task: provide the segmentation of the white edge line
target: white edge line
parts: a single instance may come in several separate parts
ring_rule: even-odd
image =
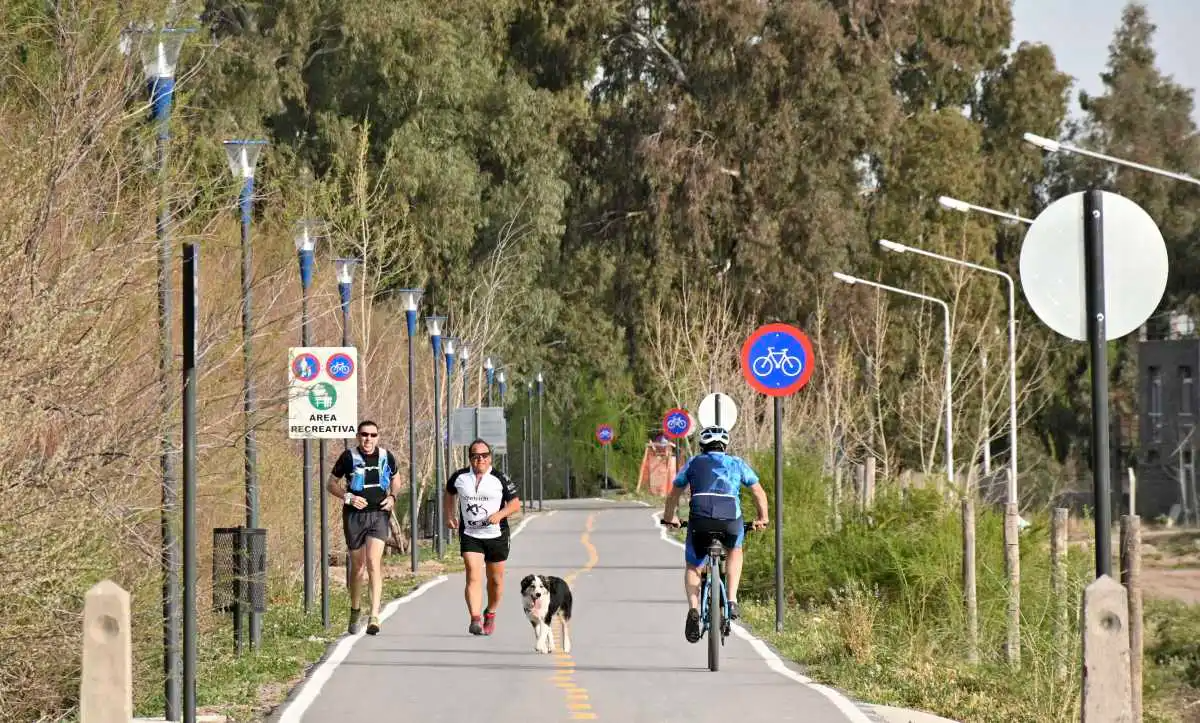
[[[747,641],[760,656],[771,670],[814,690],[828,699],[853,723],[873,723],[869,717],[849,699],[834,689],[816,682],[787,667],[783,660],[768,647],[765,642],[753,635],[738,623],[734,623],[730,626],[737,636]],[[659,529],[660,539],[683,549],[684,544],[670,537],[665,526],[660,523],[662,512],[657,510],[651,515]]]
[[[348,655],[355,643],[366,635],[364,631],[354,635],[345,635],[338,643],[327,659],[316,667],[308,678],[301,685],[299,693],[285,709],[278,719],[279,723],[299,723],[305,713],[315,700],[338,666]],[[434,587],[448,580],[448,576],[444,574],[425,582],[409,593],[388,603],[381,612],[380,617],[381,622],[386,620],[398,610],[400,606],[412,601]],[[511,538],[520,534],[529,523],[542,514],[535,512],[521,521],[512,533]]]

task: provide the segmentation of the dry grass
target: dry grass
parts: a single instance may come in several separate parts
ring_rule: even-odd
[[[158,351],[153,155],[133,150],[153,147],[138,62],[114,51],[122,20],[100,4],[83,3],[40,31],[50,48],[23,67],[6,66],[0,78],[0,209],[0,284],[8,297],[0,312],[0,482],[7,501],[0,509],[0,565],[6,588],[0,599],[0,720],[55,720],[72,714],[77,696],[82,595],[99,579],[111,578],[133,593],[136,699],[145,701],[161,692],[160,510]],[[222,623],[209,615],[211,528],[244,524],[240,255],[234,192],[222,166],[185,187],[174,176],[169,188],[186,213],[175,219],[172,342],[176,355],[169,394],[173,447],[179,449],[180,286],[178,244],[186,239],[199,243],[201,261],[198,429],[198,605],[202,632]],[[281,198],[269,197],[253,234],[253,369],[259,408],[256,417],[262,526],[268,529],[269,564],[278,589],[292,595],[302,575],[301,443],[286,438],[286,348],[299,343],[300,290],[289,223],[298,215]],[[353,338],[361,341],[360,415],[379,421],[388,447],[407,471],[406,334],[402,312],[374,295],[375,285],[360,278],[355,290]],[[342,336],[330,243],[322,244],[310,299],[314,344],[338,345]],[[424,334],[417,338],[416,418],[432,417],[432,359]],[[432,427],[417,427],[418,473],[424,491],[432,480]],[[170,164],[199,174],[199,161],[185,154],[186,132],[180,129]],[[342,549],[337,503],[330,505],[330,537],[334,553]],[[216,188],[224,200],[217,208],[205,206],[197,189]],[[328,464],[343,446],[331,440]],[[322,488],[314,459],[314,496]],[[341,251],[355,239],[337,238]],[[407,506],[398,514],[406,530]]]

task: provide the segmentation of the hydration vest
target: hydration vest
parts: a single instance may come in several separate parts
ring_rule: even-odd
[[[352,447],[350,451],[352,458],[353,470],[350,477],[350,492],[360,492],[364,489],[365,473],[365,461],[357,447]],[[391,471],[388,464],[388,453],[383,447],[377,447],[379,463],[379,480],[378,485],[386,494],[390,485]]]

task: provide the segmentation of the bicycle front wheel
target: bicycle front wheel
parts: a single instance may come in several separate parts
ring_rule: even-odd
[[[708,662],[710,671],[715,672],[719,670],[719,653],[722,642],[721,638],[724,622],[724,609],[722,603],[722,591],[724,585],[719,567],[716,560],[710,560],[711,576],[708,593],[709,623],[707,632],[708,640]]]

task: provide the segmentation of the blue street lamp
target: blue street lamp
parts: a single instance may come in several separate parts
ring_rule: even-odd
[[[442,327],[448,317],[435,315],[426,317],[426,325],[430,338],[433,362],[434,382],[434,438],[435,478],[430,497],[434,502],[434,536],[435,554],[440,559],[444,553],[442,529],[444,525],[441,501],[438,494],[443,476],[443,449],[441,439],[442,435],[440,403],[441,393],[441,377],[440,372],[442,352]],[[447,365],[450,365],[450,357],[447,357]]]
[[[443,342],[447,375],[446,386],[446,431],[444,448],[445,460],[445,468],[447,477],[453,467],[453,462],[451,454],[451,417],[453,406],[452,396],[454,364],[458,340],[454,337],[444,337]],[[449,533],[444,520],[439,531],[439,536],[444,535],[448,541]]]
[[[411,570],[414,574],[417,572],[419,560],[417,527],[418,513],[418,492],[415,451],[414,365],[414,338],[417,328],[417,313],[423,290],[414,288],[398,290],[405,311],[408,342],[408,415],[410,498],[410,548]]]
[[[338,285],[342,318],[342,346],[349,346],[349,320],[351,292],[356,259],[339,258],[334,260],[336,277]],[[327,494],[320,494],[321,536],[320,550],[321,558],[322,612],[323,625],[327,630],[330,626],[329,603],[329,554]],[[326,440],[322,438],[319,442],[319,480],[326,481]],[[349,584],[350,571],[349,551],[346,559],[347,584]],[[344,441],[344,447],[348,449],[348,442]]]
[[[240,196],[241,224],[242,282],[243,381],[245,494],[247,528],[256,529],[259,523],[259,501],[258,496],[255,429],[252,417],[255,405],[250,342],[252,334],[251,295],[252,266],[250,244],[250,229],[253,207],[254,174],[257,161],[266,142],[259,140],[228,140],[223,142],[231,172],[235,178],[242,181]],[[258,646],[261,634],[261,615],[250,608],[250,641],[252,649]]]
[[[310,327],[308,307],[308,293],[311,285],[315,246],[318,238],[317,231],[321,221],[306,219],[297,222],[297,230],[294,240],[298,255],[302,289],[301,324],[301,347],[310,346]],[[304,582],[303,597],[304,610],[306,614],[310,613],[314,590],[313,579],[312,490],[312,475],[311,442],[306,437],[302,442],[303,470],[303,553],[304,566],[303,577]]]
[[[467,408],[475,406],[469,402],[469,394],[468,389],[469,385],[468,364],[472,350],[471,344],[463,339],[459,339],[458,349],[462,376],[462,407]],[[469,466],[469,462],[468,449],[464,448],[463,455],[463,462],[465,466]]]
[[[159,379],[162,416],[160,464],[162,479],[160,524],[162,539],[162,589],[164,664],[164,718],[169,721],[180,721],[182,702],[181,679],[184,662],[180,644],[182,622],[179,613],[180,585],[180,551],[173,524],[178,495],[172,455],[171,432],[168,421],[171,405],[171,386],[169,375],[173,359],[171,338],[172,264],[173,255],[168,233],[170,206],[166,191],[166,164],[169,135],[169,122],[174,94],[176,69],[184,40],[193,28],[164,28],[138,33],[139,50],[151,105],[151,117],[157,124],[157,161],[155,170],[159,178],[159,197],[156,227],[159,253],[158,276],[159,308]]]

